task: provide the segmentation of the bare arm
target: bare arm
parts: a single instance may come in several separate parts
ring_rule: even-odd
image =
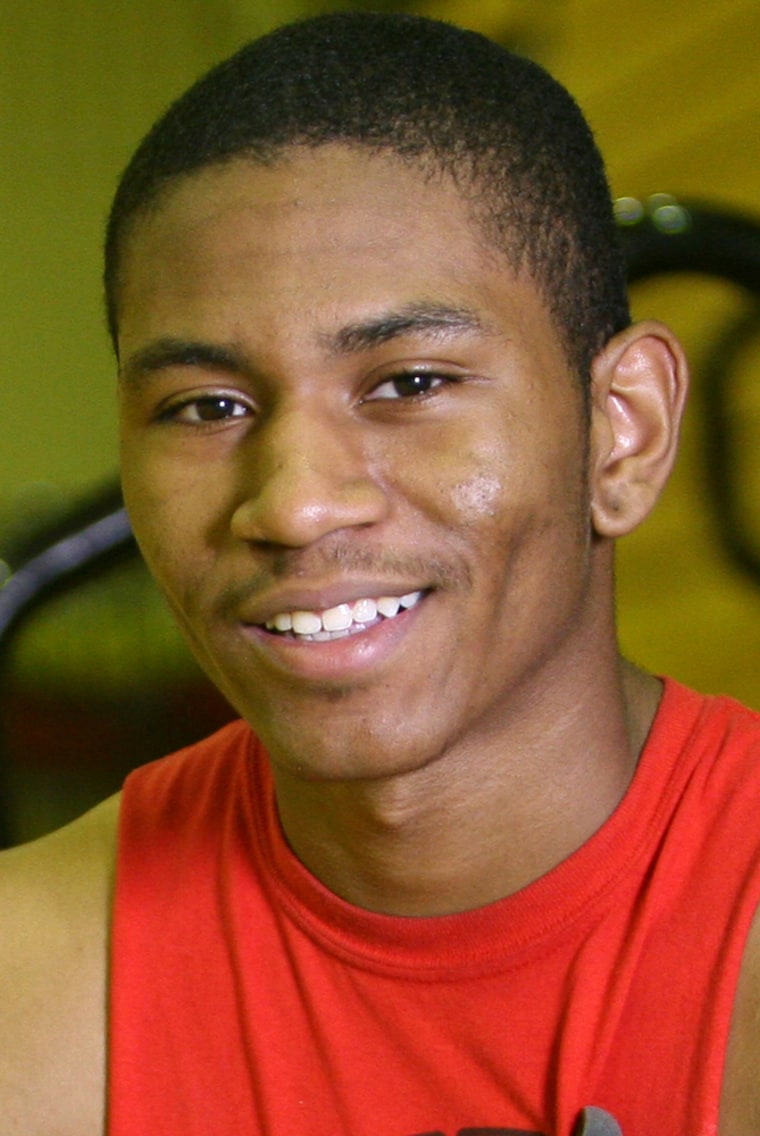
[[[0,1086],[4,1131],[10,1136],[101,1136],[104,1130],[106,1010],[108,936],[118,798],[113,798],[57,833],[0,855]]]
[[[726,1063],[719,1130],[720,1136],[756,1136],[760,1129],[760,912],[757,913],[748,939],[736,999]]]

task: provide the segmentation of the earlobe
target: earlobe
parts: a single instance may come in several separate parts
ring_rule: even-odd
[[[612,538],[624,535],[639,525],[650,512],[666,483],[676,456],[680,425],[688,386],[688,368],[681,345],[667,327],[655,321],[646,321],[627,328],[612,339],[594,361],[592,369],[592,408],[590,462],[590,481],[592,521],[596,535]]]

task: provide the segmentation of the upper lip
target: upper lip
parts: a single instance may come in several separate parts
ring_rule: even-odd
[[[244,624],[264,624],[280,613],[298,611],[323,611],[345,604],[351,604],[360,599],[393,596],[399,597],[427,589],[416,582],[405,582],[372,579],[360,580],[351,579],[316,588],[285,588],[269,595],[261,596],[241,606],[239,617]]]

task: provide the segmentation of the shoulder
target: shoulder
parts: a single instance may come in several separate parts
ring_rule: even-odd
[[[739,748],[750,748],[760,742],[760,712],[745,705],[728,695],[703,694],[685,686],[673,678],[666,677],[662,680],[663,692],[655,718],[655,726],[666,727],[665,739],[670,738],[676,743],[683,740],[691,743],[704,737],[710,743],[735,746]]]
[[[135,769],[126,780],[122,796],[122,835],[130,836],[150,825],[176,825],[186,829],[204,811],[217,812],[219,802],[244,786],[250,777],[251,763],[263,754],[260,744],[247,723],[236,719],[211,735],[181,750]]]
[[[760,784],[760,713],[725,695],[704,695],[691,690],[670,679],[666,679],[663,696],[646,742],[644,754],[668,755],[670,766],[691,783],[694,799],[699,798],[701,809],[713,808],[712,819],[726,827],[742,813],[746,819],[742,855],[760,846],[760,830],[754,822],[756,810],[756,791]]]
[[[671,683],[678,697],[679,706],[687,710],[686,720],[691,719],[685,742],[703,760],[699,789],[701,835],[718,830],[720,855],[717,872],[723,890],[746,889],[745,897],[737,899],[736,917],[745,901],[757,905],[760,886],[760,826],[757,817],[757,793],[760,786],[760,714],[728,697],[697,695]],[[744,946],[739,979],[736,987],[722,1087],[719,1132],[722,1136],[756,1136],[760,1129],[760,906],[756,908]]]
[[[726,1062],[722,1099],[720,1133],[726,1136],[755,1136],[760,1129],[760,910],[755,917],[745,950],[741,974],[737,990]]]
[[[110,800],[67,827],[45,838],[0,854],[0,904],[3,914],[3,933],[0,937],[0,1092],[6,1131],[25,1136],[98,1136],[103,1132],[108,940],[119,797]]]

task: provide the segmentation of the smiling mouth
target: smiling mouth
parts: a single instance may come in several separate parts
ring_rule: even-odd
[[[402,596],[384,596],[376,598],[363,598],[320,611],[309,611],[299,610],[279,613],[265,623],[265,629],[269,632],[300,642],[330,642],[363,632],[385,620],[393,619],[401,613],[416,606],[424,595],[423,591],[415,591]]]

